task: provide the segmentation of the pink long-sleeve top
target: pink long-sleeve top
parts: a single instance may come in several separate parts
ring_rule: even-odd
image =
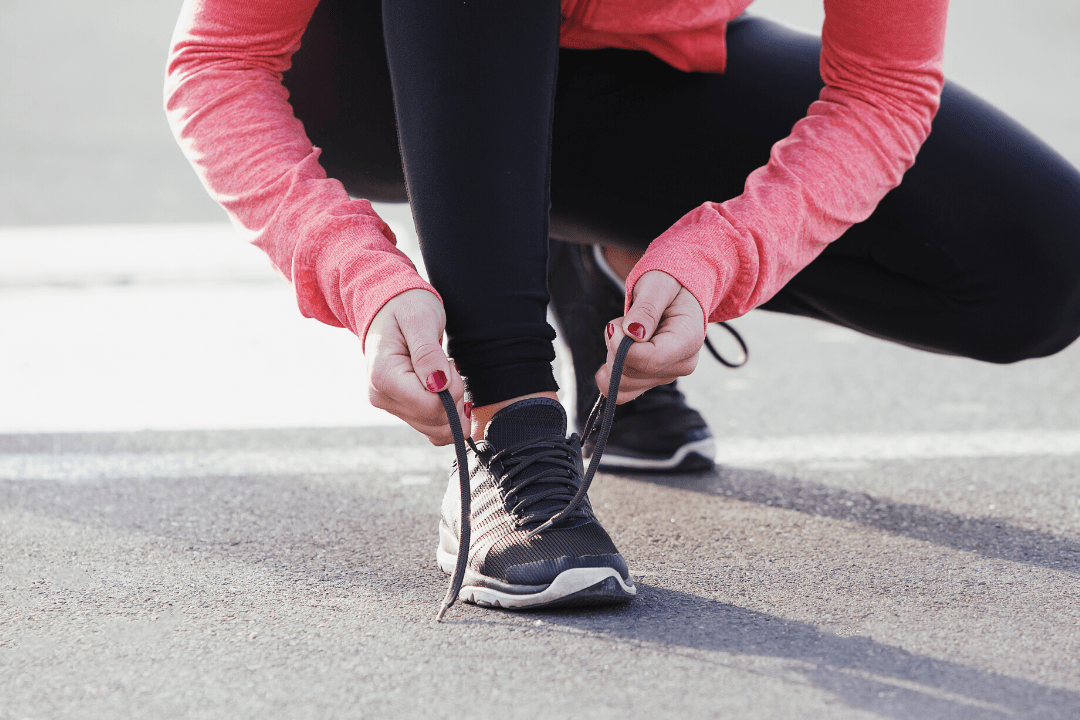
[[[789,136],[773,146],[768,164],[751,173],[740,196],[698,206],[655,240],[627,280],[628,291],[645,271],[661,270],[675,277],[698,299],[709,322],[735,318],[766,301],[851,225],[867,218],[884,195],[899,183],[928,134],[943,88],[942,58],[948,0],[826,0],[820,68],[825,87]],[[318,0],[186,0],[173,38],[165,89],[167,115],[176,137],[211,194],[293,284],[302,314],[351,330],[363,340],[371,320],[390,298],[414,287],[434,291],[396,247],[393,234],[367,201],[350,199],[340,182],[326,176],[300,122],[294,116],[281,81]],[[646,50],[680,70],[722,72],[726,61],[725,25],[744,11],[751,0],[562,0],[561,45],[574,48],[614,47]]]

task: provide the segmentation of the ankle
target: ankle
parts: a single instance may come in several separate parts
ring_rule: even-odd
[[[489,405],[473,407],[471,417],[472,421],[471,430],[471,435],[474,441],[479,441],[483,439],[489,423],[494,415],[499,411],[519,401],[532,398],[546,398],[558,401],[557,394],[551,390],[524,395]]]
[[[643,253],[610,246],[601,246],[603,258],[611,270],[624,282],[636,264],[642,257]]]

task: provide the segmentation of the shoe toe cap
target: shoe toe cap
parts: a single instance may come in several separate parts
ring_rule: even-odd
[[[524,585],[542,585],[551,583],[558,575],[567,570],[577,568],[613,568],[625,580],[629,579],[628,565],[619,553],[581,556],[576,557],[564,556],[556,558],[548,558],[509,566],[505,571],[506,580],[510,583]]]
[[[560,573],[573,568],[614,568],[626,580],[629,576],[627,564],[603,528],[594,519],[565,526],[561,524],[536,536],[528,537],[528,532],[522,528],[501,538],[476,560],[483,558],[478,569],[483,575],[516,585],[542,585],[552,582]]]

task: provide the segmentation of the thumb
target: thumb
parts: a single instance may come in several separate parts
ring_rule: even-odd
[[[639,342],[645,341],[652,337],[660,323],[664,312],[672,303],[682,287],[676,279],[666,273],[659,271],[650,271],[640,276],[633,289],[633,299],[630,308],[621,321],[623,331]]]
[[[414,316],[411,322],[403,323],[402,331],[408,348],[414,371],[422,384],[431,392],[439,392],[449,387],[452,375],[449,361],[440,343],[441,329],[435,321],[426,317],[420,318]]]

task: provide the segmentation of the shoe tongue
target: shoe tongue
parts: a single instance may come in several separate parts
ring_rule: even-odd
[[[566,413],[559,402],[546,398],[532,398],[517,402],[501,410],[494,415],[485,432],[485,438],[496,452],[516,444],[543,437],[557,436],[565,439],[567,424]]]

